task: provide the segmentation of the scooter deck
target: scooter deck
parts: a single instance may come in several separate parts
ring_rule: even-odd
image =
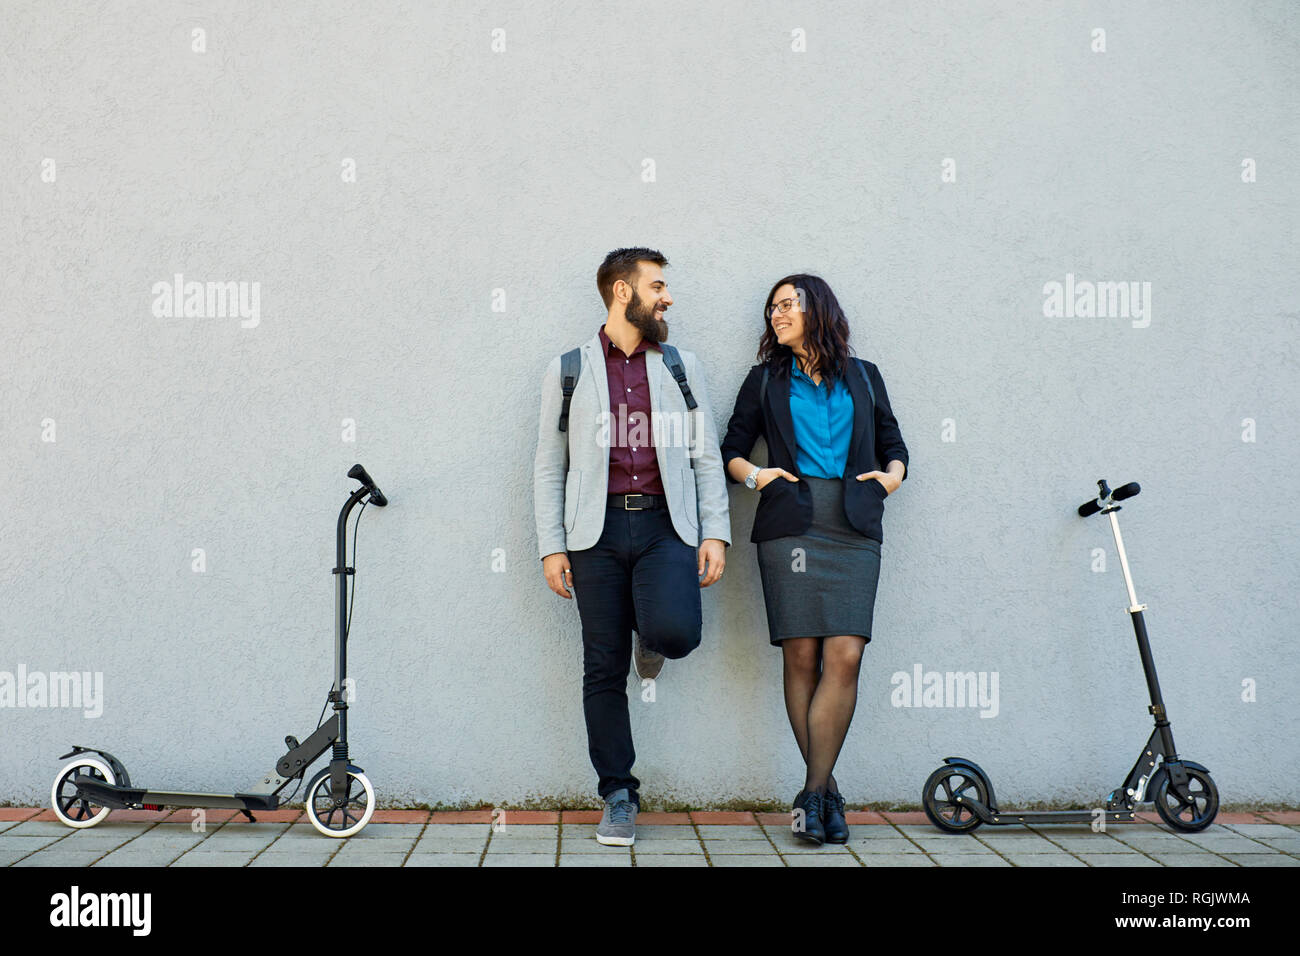
[[[279,797],[275,794],[250,794],[246,793],[224,794],[170,791],[156,791],[140,788],[115,786],[90,777],[78,774],[71,780],[80,792],[97,804],[115,809],[137,808],[141,806],[165,806],[219,808],[269,811],[279,808]]]

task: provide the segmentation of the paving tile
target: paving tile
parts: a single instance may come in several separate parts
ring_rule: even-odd
[[[467,854],[455,854],[427,853],[418,855],[412,854],[403,866],[410,867],[477,867],[479,863],[477,855]]]
[[[895,867],[933,867],[938,866],[928,856],[919,853],[917,854],[892,856],[888,855],[864,855],[860,857],[864,865],[870,868]]]
[[[530,842],[540,840],[554,841],[558,838],[559,826],[541,824],[543,825],[520,825],[508,826],[492,832],[492,843],[507,841]]]
[[[254,853],[246,851],[209,851],[207,852],[193,852],[186,854],[171,864],[174,867],[242,867],[249,863]]]
[[[32,849],[56,844],[65,845],[66,841],[52,835],[15,836],[1,835],[0,840],[0,853],[9,850],[21,850],[28,853]],[[93,848],[101,845],[107,848],[117,845],[117,841],[89,844],[86,848]]]
[[[560,867],[616,867],[631,866],[631,860],[630,853],[627,857],[619,856],[612,856],[601,854],[561,854],[560,861]]]
[[[1188,852],[1198,847],[1211,852],[1244,854],[1277,852],[1274,848],[1269,847],[1265,844],[1237,834],[1221,834],[1207,835],[1199,833],[1192,833],[1184,837],[1189,845]]]
[[[969,853],[974,854],[987,854],[993,852],[988,846],[981,842],[963,835],[941,836],[924,836],[909,834],[909,838],[924,851],[932,853],[953,854]]]
[[[1052,843],[1060,847],[1063,851],[1076,854],[1088,854],[1117,853],[1130,854],[1138,852],[1133,847],[1103,834],[1096,834],[1089,837],[1073,837],[1061,836],[1053,838]],[[1004,847],[998,844],[997,849],[1002,852]]]
[[[707,858],[702,854],[637,854],[636,861],[636,867],[705,867],[709,865]]]
[[[1280,837],[1276,838],[1268,837],[1261,837],[1260,840],[1266,845],[1283,853],[1300,854],[1300,838],[1288,838]]]
[[[776,853],[772,845],[766,841],[743,840],[737,841],[726,841],[712,840],[706,841],[705,848],[709,856],[720,855],[772,855]]]
[[[846,853],[840,853],[824,857],[805,854],[791,854],[785,855],[785,864],[792,867],[859,867],[863,865],[850,854]]]
[[[1153,854],[1156,861],[1164,866],[1177,867],[1227,867],[1234,866],[1233,862],[1208,853],[1186,853],[1184,854]]]
[[[264,866],[324,866],[335,853],[335,848],[318,850],[314,852],[308,849],[302,848],[294,850],[273,853],[268,850],[256,855],[251,865]]]
[[[369,858],[378,858],[392,856],[404,856],[411,850],[411,846],[405,841],[385,841],[384,845],[344,843],[338,851],[338,856]]]
[[[755,854],[748,854],[722,855],[711,858],[711,866],[716,867],[785,867],[785,861],[775,853],[761,855]]]
[[[874,825],[870,826],[850,827],[851,838],[874,839],[898,839],[907,836],[904,832],[891,825]],[[937,831],[930,831],[936,834]],[[788,824],[785,829],[789,829]]]
[[[453,840],[438,838],[421,840],[413,847],[411,855],[443,855],[448,854],[465,855],[470,854],[481,855],[485,845],[480,840]],[[532,852],[538,852],[538,847],[534,845]],[[548,844],[546,849],[550,849]]]
[[[490,825],[475,823],[460,824],[431,822],[423,830],[423,837],[455,835],[473,836],[478,837],[485,843],[491,829]]]
[[[1246,867],[1265,866],[1300,866],[1300,859],[1280,854],[1273,855],[1247,854],[1242,855],[1226,854],[1227,859]]]
[[[525,840],[503,841],[494,839],[488,847],[488,854],[493,855],[507,855],[548,853],[554,855],[558,846],[558,840]]]
[[[1006,858],[1013,866],[1020,867],[1053,866],[1083,867],[1087,865],[1083,861],[1065,853],[1006,853]]]
[[[38,835],[56,837],[83,834],[93,831],[99,834],[122,835],[123,841],[148,829],[150,825],[142,823],[136,824],[129,823],[111,824],[105,821],[92,828],[71,828],[55,820],[27,820],[7,829],[3,837],[30,836]]]
[[[1134,855],[1126,854],[1081,854],[1077,857],[1091,867],[1160,867],[1159,862],[1139,854]]]
[[[773,841],[779,853],[793,855],[809,853],[820,854],[848,854],[847,844],[825,844],[819,845],[799,840],[789,833],[781,835],[773,834]]]
[[[638,833],[635,848],[637,853],[649,855],[660,854],[694,854],[703,855],[704,851],[699,841],[694,839],[689,840],[683,839],[670,840],[666,839],[643,841]]]
[[[878,855],[882,854],[897,855],[920,855],[924,852],[912,842],[900,837],[892,840],[886,839],[855,839],[851,837],[848,846],[856,853],[860,855]]]
[[[658,839],[696,839],[696,828],[690,824],[680,825],[643,825],[638,817],[636,832],[638,840],[649,838]],[[720,826],[721,830],[742,829],[739,826],[735,827]],[[566,828],[567,833],[571,828]]]
[[[357,842],[371,842],[388,839],[413,839],[419,836],[425,828],[423,824],[417,823],[396,823],[376,826],[369,824],[358,833],[346,839],[348,843]],[[308,823],[308,827],[322,839],[337,839],[323,836]]]
[[[330,858],[326,865],[330,867],[402,867],[406,858],[404,853],[393,853],[349,854],[341,852]]]
[[[1300,834],[1296,829],[1277,823],[1258,823],[1256,824],[1236,824],[1228,825],[1228,829],[1246,836],[1256,839],[1267,837],[1277,838],[1282,837],[1300,838]]]
[[[75,853],[38,853],[13,863],[14,867],[34,866],[47,867],[89,867],[99,855],[92,851]]]
[[[940,866],[947,867],[964,867],[968,866],[989,867],[1006,867],[1011,865],[1007,860],[993,853],[980,854],[972,853],[930,853],[931,858]]]
[[[161,851],[116,851],[103,856],[95,865],[105,867],[131,866],[146,867],[165,867],[178,857],[184,853],[184,849]]]
[[[719,839],[730,841],[745,840],[757,840],[767,842],[767,837],[763,829],[757,826],[733,825],[706,825],[698,826],[699,835],[706,840]]]
[[[555,866],[555,853],[489,854],[482,861],[482,866],[487,867],[522,867]]]

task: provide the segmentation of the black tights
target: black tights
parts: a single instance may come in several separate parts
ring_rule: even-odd
[[[807,768],[805,790],[838,791],[832,771],[845,739],[855,709],[861,660],[866,640],[853,634],[824,638],[790,638],[782,641],[785,702],[790,723]]]

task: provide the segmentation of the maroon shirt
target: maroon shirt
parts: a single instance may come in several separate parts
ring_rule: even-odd
[[[660,351],[658,345],[643,339],[630,357],[609,339],[602,325],[599,334],[605,360],[611,412],[608,494],[664,494],[653,441],[650,394],[646,365],[646,352],[649,347]]]

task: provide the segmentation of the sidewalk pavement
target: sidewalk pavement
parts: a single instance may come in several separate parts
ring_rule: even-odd
[[[849,812],[850,843],[812,847],[791,835],[789,813],[692,812],[639,814],[634,847],[603,847],[593,838],[600,811],[428,811],[376,810],[371,822],[358,834],[342,841],[318,834],[300,809],[260,813],[252,824],[235,811],[207,810],[205,832],[191,830],[192,810],[114,811],[96,826],[78,831],[65,826],[46,808],[0,808],[0,866],[110,867],[241,866],[939,866],[1300,866],[1300,811],[1223,813],[1204,831],[1187,835],[1169,829],[1152,814],[1140,813],[1141,823],[1111,825],[1103,834],[1079,824],[981,827],[971,834],[949,835],[931,826],[922,812]]]

